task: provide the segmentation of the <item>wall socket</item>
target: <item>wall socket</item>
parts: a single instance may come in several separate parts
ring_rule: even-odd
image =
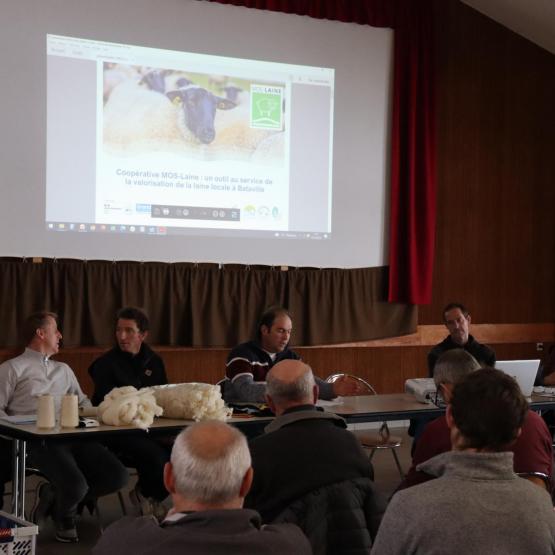
[[[543,351],[544,349],[544,343],[542,342],[537,342],[536,345],[536,351]]]

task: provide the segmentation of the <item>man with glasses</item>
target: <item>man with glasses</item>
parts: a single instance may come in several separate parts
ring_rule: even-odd
[[[380,526],[372,551],[373,555],[392,555],[446,553],[454,555],[473,553],[525,554],[546,555],[555,553],[555,518],[551,498],[547,492],[517,476],[513,470],[513,454],[509,448],[520,434],[529,411],[527,402],[513,378],[496,369],[486,368],[472,372],[450,391],[446,418],[452,449],[433,458],[422,465],[422,469],[437,478],[430,482],[396,493],[391,500]]]
[[[514,472],[529,475],[529,479],[544,487],[552,482],[553,456],[551,436],[547,427],[542,418],[533,411],[528,411],[523,423],[519,437],[509,449],[514,453]],[[399,489],[404,489],[434,478],[419,466],[438,454],[452,450],[451,438],[446,416],[444,415],[428,423],[425,427],[416,444],[411,467]],[[452,349],[441,355],[435,366],[434,379],[440,395],[447,405],[451,400],[453,389],[470,374],[480,368],[479,363],[464,349]]]

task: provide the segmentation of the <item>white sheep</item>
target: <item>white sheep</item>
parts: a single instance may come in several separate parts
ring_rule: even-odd
[[[109,98],[111,93],[116,86],[131,79],[136,79],[139,75],[137,69],[131,66],[116,64],[109,65],[105,64],[105,68],[103,72],[103,95],[104,103],[106,103]]]
[[[183,144],[183,135],[178,124],[178,110],[166,96],[157,92],[141,87],[136,80],[129,80],[116,86],[104,108],[104,117],[103,134],[105,144],[115,148],[126,149],[133,147],[159,149],[165,149],[170,145]]]

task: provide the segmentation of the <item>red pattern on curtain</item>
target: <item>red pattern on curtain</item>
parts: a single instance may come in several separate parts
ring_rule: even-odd
[[[389,302],[400,302],[412,304],[428,304],[431,300],[435,231],[435,205],[436,199],[435,176],[435,121],[433,27],[433,0],[209,0],[220,3],[308,16],[315,18],[351,22],[379,27],[390,27],[394,29],[394,74],[392,108],[391,161],[391,190],[389,254]]]

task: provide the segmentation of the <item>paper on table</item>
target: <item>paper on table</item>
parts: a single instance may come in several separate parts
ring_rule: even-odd
[[[0,417],[0,419],[10,423],[15,424],[35,423],[37,420],[37,415],[12,415],[10,416],[4,416]]]
[[[341,397],[336,397],[335,399],[331,400],[318,399],[316,405],[322,407],[339,405],[343,403],[343,398]]]

